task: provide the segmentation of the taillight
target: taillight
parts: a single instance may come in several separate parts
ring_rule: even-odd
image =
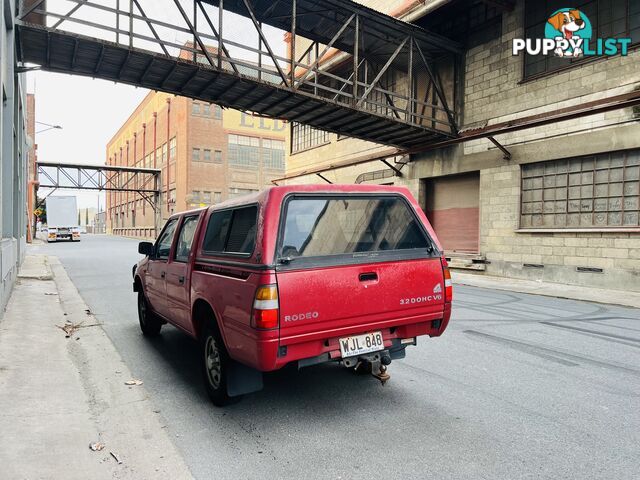
[[[444,284],[445,288],[445,302],[451,302],[452,300],[453,289],[452,285],[451,274],[448,266],[445,259],[443,259]]]
[[[252,326],[261,329],[273,329],[278,327],[279,321],[279,306],[277,285],[264,285],[257,288],[253,305]]]

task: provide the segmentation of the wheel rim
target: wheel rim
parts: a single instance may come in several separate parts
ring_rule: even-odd
[[[146,323],[146,319],[147,309],[146,302],[142,293],[140,293],[138,297],[138,306],[139,318],[141,322],[141,323],[145,324]]]
[[[215,340],[211,335],[207,339],[205,346],[205,364],[208,380],[213,388],[218,389],[221,382],[222,368],[220,356]]]

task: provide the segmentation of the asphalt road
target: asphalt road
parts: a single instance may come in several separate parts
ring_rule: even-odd
[[[226,409],[212,407],[202,387],[195,342],[172,327],[165,327],[160,338],[149,340],[142,336],[137,323],[135,297],[131,289],[131,266],[138,260],[136,241],[116,237],[84,235],[81,243],[60,243],[37,247],[38,252],[58,256],[132,372],[141,379],[195,477],[201,479],[360,479],[422,479],[426,478],[467,479],[571,478],[638,479],[640,459],[640,310],[463,286],[455,286],[453,318],[443,338],[419,340],[418,347],[409,347],[406,359],[392,363],[389,370],[392,378],[385,388],[371,377],[358,377],[335,365],[323,365],[300,371],[289,369],[267,375],[264,390]]]

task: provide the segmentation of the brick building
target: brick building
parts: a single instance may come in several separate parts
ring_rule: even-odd
[[[157,92],[150,92],[108,143],[106,150],[107,164],[161,169],[160,228],[166,218],[174,212],[216,203],[235,196],[259,190],[284,174],[285,156],[285,126],[282,121],[255,117],[245,113],[190,99]],[[146,237],[154,237],[154,213],[149,203],[133,192],[107,192],[107,233]]]
[[[407,185],[420,201],[454,264],[493,275],[640,291],[640,180],[640,111],[636,108],[625,108],[498,135],[497,139],[512,155],[508,160],[489,139],[480,139],[399,158],[392,156],[393,148],[356,139],[346,138],[293,123],[288,128],[287,178],[280,183],[322,183],[315,171],[333,183],[365,183]],[[506,1],[456,0],[432,2],[367,0],[359,2],[412,22],[462,43],[465,51],[456,63],[441,66],[443,84],[450,104],[455,106],[459,129],[463,131],[520,119],[640,90],[640,10],[640,2],[632,0],[596,0],[572,2],[591,19],[595,37],[631,38],[628,54],[571,59],[512,53],[513,38],[544,36],[545,23],[553,12],[568,5],[554,0],[520,0]],[[364,161],[368,158],[389,153],[388,161],[400,160],[401,177],[378,161]],[[396,72],[392,81],[396,86],[407,79],[403,72]],[[305,51],[305,39],[296,39],[296,51]]]

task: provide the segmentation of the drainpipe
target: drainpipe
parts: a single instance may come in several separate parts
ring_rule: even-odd
[[[167,106],[167,139],[166,143],[167,147],[167,157],[166,174],[167,180],[166,184],[167,196],[167,200],[166,204],[168,213],[170,210],[170,193],[169,195],[170,189],[170,166],[169,168],[170,160],[169,150],[170,136],[170,122],[171,102],[171,98],[166,98]]]
[[[126,142],[126,166],[129,167],[129,147],[130,143],[128,139]],[[126,216],[128,219],[129,213],[129,193],[127,190],[126,195],[126,204],[125,206]]]
[[[146,123],[143,123],[142,128],[143,126],[143,144],[142,161],[143,167],[146,168]],[[143,217],[145,214],[145,210],[146,204],[145,206],[146,200],[145,202],[143,198],[142,207],[142,211]]]
[[[134,137],[133,158],[133,167],[137,167],[137,132],[132,133]],[[134,192],[134,199],[132,211],[132,216],[135,216],[135,212],[137,200],[137,197]],[[138,177],[136,174],[135,179],[134,186],[137,190],[138,184]]]

